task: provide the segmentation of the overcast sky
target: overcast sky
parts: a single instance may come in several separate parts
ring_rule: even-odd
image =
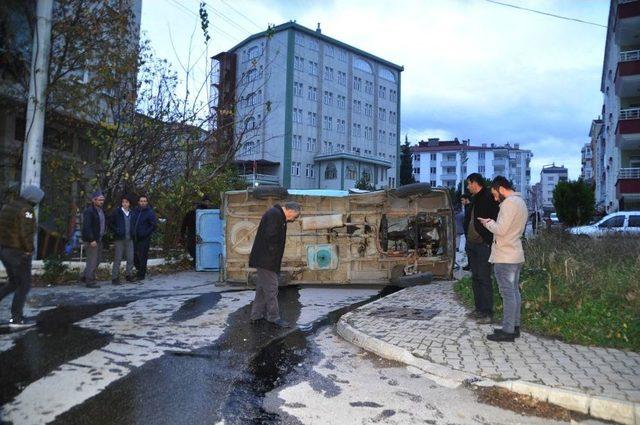
[[[166,58],[178,69],[188,63],[189,44],[192,44],[193,84],[198,85],[204,82],[206,57],[228,49],[252,34],[265,30],[268,24],[279,24],[293,20],[314,30],[320,21],[322,33],[405,67],[402,77],[401,135],[408,134],[411,143],[431,137],[470,139],[472,144],[513,142],[533,151],[532,184],[538,182],[541,166],[554,162],[568,167],[570,179],[578,178],[580,170],[580,148],[587,142],[591,120],[599,114],[603,98],[599,90],[606,34],[606,28],[551,17],[495,4],[485,0],[401,0],[393,2],[373,0],[311,1],[283,1],[207,0],[211,40],[207,53],[198,16],[199,0],[143,0],[142,27],[159,56]],[[606,25],[609,0],[504,0],[504,2],[549,13]]]

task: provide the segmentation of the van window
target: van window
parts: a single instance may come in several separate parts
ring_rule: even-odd
[[[605,221],[599,225],[599,227],[604,228],[620,228],[624,226],[624,219],[625,217],[621,215],[622,216],[619,216],[613,217]]]
[[[629,218],[628,227],[633,227],[640,228],[640,215],[630,215]]]

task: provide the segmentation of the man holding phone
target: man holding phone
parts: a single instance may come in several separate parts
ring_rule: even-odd
[[[493,334],[488,335],[487,339],[497,342],[513,342],[520,334],[520,323],[521,301],[519,286],[520,272],[525,259],[521,239],[527,222],[528,212],[525,202],[519,193],[515,192],[509,180],[502,176],[498,176],[492,181],[491,190],[494,199],[500,203],[500,208],[497,220],[484,217],[478,217],[478,221],[495,236],[489,260],[494,266],[494,272],[503,301],[504,312],[502,325],[502,329],[495,329]]]
[[[467,178],[467,188],[472,196],[470,203],[467,207],[470,211],[465,217],[466,241],[466,251],[472,275],[472,287],[474,296],[475,310],[467,315],[474,320],[481,324],[490,324],[493,319],[493,288],[491,276],[491,265],[489,261],[493,239],[493,234],[480,223],[477,217],[496,219],[498,215],[499,206],[488,189],[484,185],[484,179],[480,173],[472,173]]]

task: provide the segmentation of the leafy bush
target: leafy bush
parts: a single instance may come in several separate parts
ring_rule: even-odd
[[[588,224],[595,214],[595,196],[593,187],[582,180],[568,182],[559,182],[555,188],[553,194],[553,203],[557,213],[559,221],[568,226],[572,226]]]
[[[61,278],[66,274],[68,270],[68,266],[63,263],[63,258],[59,256],[55,256],[44,259],[44,272],[42,276],[43,280],[53,283],[59,283]]]
[[[616,348],[624,348],[640,351],[640,264],[640,237],[614,237],[598,239],[571,236],[561,232],[542,232],[539,236],[524,243],[526,261],[521,277],[522,301],[522,325],[526,330],[562,339],[567,342]],[[470,278],[457,282],[456,291],[465,303],[473,303]],[[501,300],[496,288],[495,293],[497,312],[501,312]]]

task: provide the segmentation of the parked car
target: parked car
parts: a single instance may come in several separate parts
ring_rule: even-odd
[[[575,227],[568,229],[571,234],[578,235],[585,235],[593,237],[598,237],[610,234],[627,233],[640,235],[640,211],[624,211],[610,214],[593,224],[583,226]]]
[[[555,213],[551,213],[549,217],[552,225],[556,225],[559,224],[559,220],[557,214],[557,213],[553,212]]]
[[[314,284],[375,284],[405,286],[429,283],[433,278],[452,279],[455,254],[455,237],[452,204],[448,190],[432,188],[426,183],[416,183],[395,189],[358,193],[333,190],[289,190],[279,187],[259,187],[253,190],[232,191],[224,193],[221,211],[225,224],[225,250],[223,276],[228,282],[249,283],[254,279],[255,270],[248,266],[249,255],[262,214],[275,203],[298,201],[302,207],[301,218],[288,225],[286,246],[282,264],[281,285]]]

